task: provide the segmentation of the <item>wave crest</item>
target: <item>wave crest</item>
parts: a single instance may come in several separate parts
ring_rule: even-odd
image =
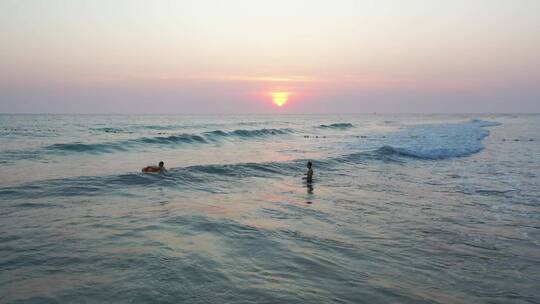
[[[275,135],[283,135],[293,133],[293,129],[255,129],[251,130],[239,129],[230,132],[218,130],[207,132],[200,135],[187,133],[167,136],[145,137],[112,142],[84,143],[80,142],[66,143],[58,143],[43,147],[49,151],[71,152],[104,153],[108,153],[118,151],[124,151],[137,146],[142,146],[146,144],[157,145],[190,144],[205,144],[224,138],[228,137],[247,138],[264,137]]]
[[[329,124],[327,125],[323,124],[319,125],[319,128],[328,129],[346,129],[353,128],[354,126],[353,124],[349,123],[332,123],[334,124]]]
[[[191,134],[181,134],[179,135],[174,135],[162,137],[147,137],[134,140],[132,141],[141,143],[152,144],[164,144],[187,143],[208,143],[202,136]]]
[[[439,148],[420,151],[409,150],[409,149],[390,146],[383,146],[374,152],[380,155],[391,156],[398,156],[421,159],[432,160],[437,160],[458,157],[468,156],[478,152],[483,148],[479,147],[473,149],[447,148]]]

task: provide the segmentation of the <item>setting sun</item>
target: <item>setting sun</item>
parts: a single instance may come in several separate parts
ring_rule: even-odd
[[[278,92],[271,92],[270,94],[272,97],[273,103],[277,105],[278,107],[282,107],[283,105],[287,103],[290,93],[288,92],[284,92],[280,91]]]

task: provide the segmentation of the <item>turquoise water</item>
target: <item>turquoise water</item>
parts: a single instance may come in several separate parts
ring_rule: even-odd
[[[162,116],[0,115],[0,303],[112,302],[125,303],[539,303],[540,250],[540,115],[460,115]],[[301,180],[307,160],[314,163],[314,187],[307,187]],[[141,174],[140,168],[164,160],[167,174]]]

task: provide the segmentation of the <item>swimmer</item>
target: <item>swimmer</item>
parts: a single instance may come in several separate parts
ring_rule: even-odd
[[[143,168],[142,171],[142,172],[147,173],[162,173],[167,172],[167,171],[164,166],[164,162],[162,161],[160,161],[158,165],[159,166],[148,166]]]
[[[312,162],[310,161],[308,161],[307,166],[308,170],[305,177],[302,179],[305,179],[307,183],[312,183],[313,179],[313,175]]]

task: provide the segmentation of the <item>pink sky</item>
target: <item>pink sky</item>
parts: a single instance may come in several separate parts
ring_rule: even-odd
[[[403,112],[540,112],[540,1],[532,0],[384,1],[254,1],[242,0],[220,1],[154,1],[150,2],[116,1],[11,1],[0,1],[0,112],[49,113],[330,113]],[[274,106],[269,92],[290,92],[289,101],[282,107]]]

